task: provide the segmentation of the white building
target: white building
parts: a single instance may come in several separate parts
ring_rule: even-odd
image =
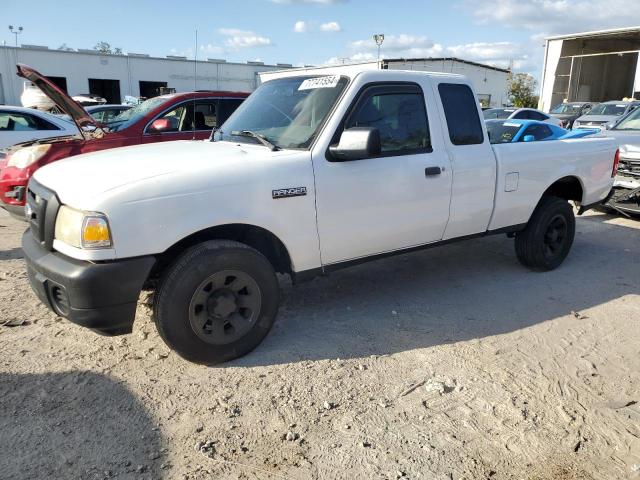
[[[31,66],[48,77],[69,94],[92,93],[104,97],[111,103],[120,103],[125,95],[149,97],[157,95],[159,87],[175,88],[179,92],[196,90],[216,90],[250,92],[254,90],[259,82],[257,76],[260,72],[290,68],[290,64],[265,65],[261,62],[233,63],[218,59],[194,62],[183,57],[169,56],[165,58],[152,57],[148,55],[131,53],[124,55],[102,54],[93,50],[81,50],[73,51],[51,50],[46,47],[23,45],[19,47],[0,46],[0,104],[20,105],[20,98],[25,80],[16,75],[16,64],[21,63]]]
[[[382,69],[411,70],[460,74],[464,75],[472,81],[478,95],[478,100],[485,106],[498,107],[506,105],[508,101],[508,79],[509,71],[504,69],[456,58],[417,58],[413,59],[385,59],[377,61],[358,63],[352,63],[328,67],[306,67],[302,69],[311,73],[321,73],[329,69],[333,70],[338,69]],[[259,73],[262,82],[289,73],[278,71]]]
[[[545,57],[541,85],[539,108],[545,111],[564,101],[579,101],[598,102],[633,97],[640,98],[640,66],[638,62],[638,54],[640,50],[640,27],[627,28],[580,33],[546,38]]]

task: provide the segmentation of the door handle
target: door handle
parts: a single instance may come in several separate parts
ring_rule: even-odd
[[[434,167],[426,167],[425,170],[425,176],[433,176],[440,175],[442,171],[441,167],[436,167],[438,166]]]

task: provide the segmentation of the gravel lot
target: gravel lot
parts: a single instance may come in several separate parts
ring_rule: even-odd
[[[0,216],[0,324],[8,321],[19,326],[0,326],[0,477],[10,479],[78,478],[165,479],[385,479],[640,479],[640,222],[595,214],[578,219],[574,249],[561,269],[545,274],[529,272],[517,263],[511,239],[498,236],[392,258],[350,269],[294,287],[283,282],[285,300],[272,333],[258,349],[242,359],[214,368],[191,365],[169,351],[159,339],[143,297],[132,336],[103,338],[56,317],[35,300],[25,276],[18,239],[25,226],[2,212]]]

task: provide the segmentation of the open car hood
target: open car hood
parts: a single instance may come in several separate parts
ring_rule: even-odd
[[[55,103],[57,107],[69,115],[78,128],[82,136],[87,140],[103,137],[105,133],[101,124],[94,119],[81,105],[65,93],[51,81],[34,69],[24,64],[17,64],[17,75],[30,81]]]

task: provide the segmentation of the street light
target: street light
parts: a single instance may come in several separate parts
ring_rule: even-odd
[[[10,27],[8,27],[11,33],[15,35],[15,46],[17,49],[18,45],[18,35],[22,33],[23,33],[23,27],[21,26],[19,26],[15,28],[11,25],[8,26]]]
[[[373,38],[378,48],[378,60],[380,60],[380,50],[383,43],[385,37],[384,34],[375,34],[374,33]]]

